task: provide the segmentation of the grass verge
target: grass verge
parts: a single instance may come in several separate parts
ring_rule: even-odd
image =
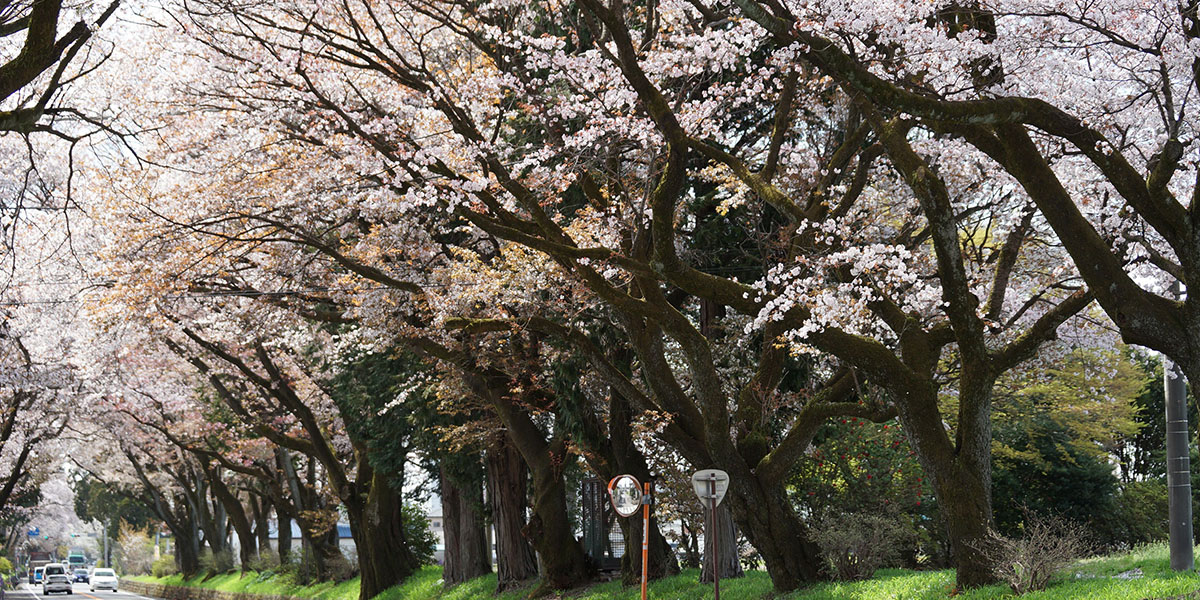
[[[1131,552],[1081,561],[1061,574],[1047,590],[1020,596],[1021,600],[1137,600],[1173,598],[1200,591],[1200,577],[1193,573],[1175,573],[1170,570],[1168,552],[1165,544],[1138,548]],[[918,571],[892,569],[881,571],[869,581],[824,583],[782,596],[784,600],[990,600],[1018,598],[1004,586],[989,586],[952,596],[954,575],[952,570]],[[230,574],[186,581],[178,576],[165,578],[131,577],[136,580],[162,584],[201,587],[233,592],[292,595],[315,600],[357,600],[358,580],[351,580],[340,584],[296,585],[290,575],[249,574]],[[529,589],[516,590],[495,596],[496,579],[494,575],[479,578],[450,589],[442,589],[440,567],[425,567],[402,584],[387,590],[374,600],[518,600],[524,598]],[[699,600],[713,597],[711,585],[698,583],[698,571],[689,570],[678,576],[654,582],[648,588],[652,599]],[[745,578],[722,581],[722,598],[726,600],[758,600],[771,597],[771,580],[762,572],[751,572]],[[633,600],[641,597],[638,588],[623,588],[619,582],[607,582],[568,592],[558,597],[580,600]],[[1139,568],[1143,576],[1136,579],[1117,579],[1112,576]]]

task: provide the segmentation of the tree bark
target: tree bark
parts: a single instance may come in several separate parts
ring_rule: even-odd
[[[439,471],[445,541],[445,555],[443,579],[446,586],[456,585],[491,572],[490,551],[486,544],[486,536],[484,532],[484,521],[481,511],[483,505],[482,490],[477,481],[462,483],[443,465]]]
[[[219,502],[228,516],[238,537],[240,566],[242,571],[248,570],[258,553],[256,539],[242,502],[238,499],[221,478],[222,474],[219,469],[209,463],[202,466],[214,496]]]
[[[360,572],[360,600],[369,600],[391,587],[400,583],[419,567],[419,561],[409,545],[404,531],[402,511],[402,499],[388,480],[387,475],[371,469],[364,459],[360,460],[359,481],[368,476],[370,487],[364,504],[357,506],[352,503],[347,505],[351,530],[358,549]]]
[[[537,575],[536,555],[522,531],[526,524],[528,474],[524,461],[507,436],[497,436],[486,455],[488,499],[496,532],[497,578],[497,593]]]
[[[819,567],[821,561],[819,549],[811,539],[809,532],[788,501],[782,488],[777,486],[763,487],[756,477],[745,477],[734,470],[727,469],[731,477],[730,486],[722,506],[726,505],[744,534],[761,555],[776,591],[790,591],[821,578]]]
[[[260,556],[269,556],[270,550],[269,520],[271,505],[267,498],[258,496],[257,494],[250,494],[249,498],[254,525],[254,535],[257,539],[258,549]]]
[[[175,541],[175,559],[176,565],[184,579],[188,579],[196,575],[200,569],[198,546],[198,541],[187,528],[171,528]]]
[[[613,473],[612,477],[622,473],[632,474],[643,483],[653,479],[645,458],[633,443],[632,410],[627,399],[617,389],[611,389],[609,412],[609,443],[616,469],[620,473]],[[656,579],[680,573],[678,561],[668,542],[660,531],[659,522],[654,507],[651,508],[650,535],[648,553],[648,579]],[[634,518],[622,519],[622,529],[625,535],[626,551],[622,558],[622,581],[627,585],[632,585],[641,581],[642,562],[640,549],[643,541],[643,521],[640,514]]]
[[[523,532],[537,551],[542,583],[534,593],[556,589],[566,589],[586,583],[592,576],[592,570],[581,545],[574,535],[574,530],[566,507],[566,487],[561,468],[554,463],[561,464],[567,453],[562,439],[555,439],[549,444],[539,439],[547,448],[546,456],[535,467],[531,466],[534,494],[531,517]]]
[[[700,578],[700,582],[711,583],[714,579],[713,565],[718,566],[721,579],[729,579],[741,577],[745,574],[741,564],[737,541],[738,532],[727,505],[723,503],[716,508],[716,520],[714,524],[711,510],[705,509],[705,539],[703,555],[703,566]],[[719,549],[719,563],[714,561],[712,531],[718,534],[716,538]]]
[[[541,583],[533,594],[579,586],[591,579],[593,572],[582,546],[576,538],[566,505],[566,490],[562,467],[569,456],[563,439],[557,437],[549,441],[525,411],[517,407],[511,399],[500,394],[497,390],[507,390],[509,378],[499,373],[485,379],[470,371],[464,373],[464,379],[475,393],[488,400],[505,426],[512,442],[524,459],[530,471],[533,492],[532,516],[522,532],[537,551]]]
[[[307,551],[307,557],[311,562],[311,580],[340,582],[349,578],[353,569],[341,551],[338,543],[339,539],[336,525],[328,527],[326,523],[321,523],[298,515],[297,519]]]
[[[917,457],[930,480],[936,500],[945,520],[953,560],[956,567],[956,584],[961,589],[985,585],[995,581],[990,562],[982,549],[992,522],[990,451],[991,438],[990,415],[986,401],[990,399],[990,387],[976,391],[960,390],[960,403],[974,406],[980,410],[960,411],[960,420],[972,419],[975,423],[959,422],[958,444],[950,443],[940,422],[921,416],[920,412],[937,412],[936,393],[930,385],[930,393],[909,392],[906,402],[899,403],[902,423],[917,452]]]
[[[280,564],[285,565],[289,564],[292,560],[292,530],[291,532],[292,519],[286,511],[281,510],[279,506],[275,506],[275,510],[277,519],[277,548]]]

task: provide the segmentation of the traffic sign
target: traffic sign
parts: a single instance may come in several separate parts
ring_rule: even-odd
[[[711,532],[705,531],[711,542],[713,565],[714,600],[720,600],[720,547],[718,542],[719,530],[717,523],[716,509],[725,496],[729,486],[729,477],[726,472],[718,469],[706,469],[694,473],[692,477],[692,484],[695,493],[710,511],[711,517],[709,523],[712,528]]]
[[[714,506],[719,505],[725,496],[729,486],[729,477],[726,472],[716,469],[707,469],[696,472],[692,477],[693,490],[705,506],[709,506],[710,501],[715,500]]]
[[[620,475],[609,481],[608,490],[614,510],[622,517],[629,517],[637,513],[642,504],[642,487],[636,478],[631,475]]]

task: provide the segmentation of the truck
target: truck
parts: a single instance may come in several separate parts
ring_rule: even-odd
[[[73,570],[77,568],[85,568],[87,563],[87,557],[81,552],[72,552],[68,555],[66,563],[69,569]]]
[[[29,553],[28,574],[28,582],[31,584],[40,583],[38,576],[40,573],[39,568],[43,568],[47,564],[53,562],[53,558],[50,552],[33,551]]]

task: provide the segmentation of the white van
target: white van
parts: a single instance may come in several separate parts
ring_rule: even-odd
[[[68,594],[73,594],[71,578],[67,571],[66,566],[60,563],[50,563],[45,566],[42,581],[42,591],[43,595],[47,595],[51,592],[64,592]]]

